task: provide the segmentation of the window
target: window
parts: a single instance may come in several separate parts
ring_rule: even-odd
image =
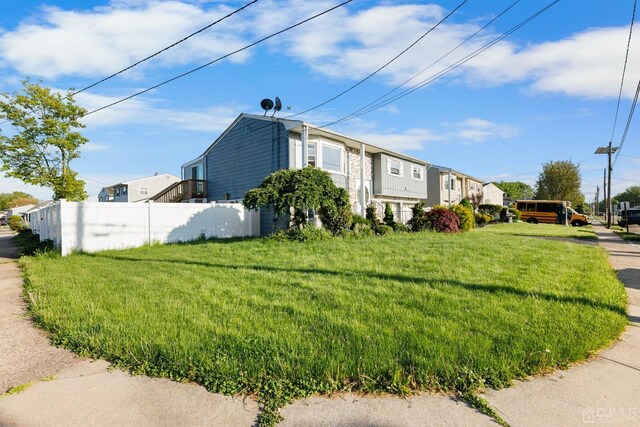
[[[140,187],[139,190],[139,195],[148,195],[148,187]]]
[[[120,189],[119,187],[115,189],[115,195],[116,197],[120,196],[121,192],[120,194]]]
[[[121,194],[124,196],[126,196],[128,192],[128,187],[123,187],[121,191]]]
[[[412,179],[422,181],[423,179],[423,168],[420,166],[415,165],[411,165],[411,175]]]
[[[322,168],[326,170],[337,172],[341,172],[342,168],[342,150],[339,148],[322,144]]]
[[[308,143],[307,148],[308,154],[307,152],[308,159],[307,164],[314,167],[316,166],[316,154],[315,143]]]
[[[402,176],[402,162],[398,160],[394,159],[387,159],[387,170],[388,174],[396,176]]]
[[[445,190],[449,190],[450,187],[454,192],[456,189],[456,180],[455,178],[451,178],[450,182],[449,179],[445,176],[444,178],[443,176],[444,188]]]

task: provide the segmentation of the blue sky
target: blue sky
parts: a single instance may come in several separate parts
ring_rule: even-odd
[[[591,201],[597,184],[601,186],[607,156],[594,156],[595,147],[607,145],[611,135],[633,4],[633,0],[564,0],[498,44],[433,83],[371,113],[338,124],[330,129],[461,171],[484,180],[519,180],[534,184],[543,162],[562,160],[580,161],[584,192]],[[85,118],[85,134],[90,140],[72,166],[85,181],[88,193],[95,196],[102,186],[159,172],[180,174],[180,165],[197,156],[242,112],[261,114],[260,99],[280,96],[285,107],[279,117],[306,110],[338,94],[389,61],[462,1],[419,2],[355,0],[331,13],[223,61],[143,95]],[[22,1],[2,2],[0,17],[0,92],[15,92],[26,77],[57,89],[82,88],[153,53],[249,2],[192,0],[172,1],[123,0],[103,1]],[[136,68],[75,97],[89,111],[201,65],[332,6],[340,1],[260,0],[247,9]],[[386,69],[342,97],[301,117],[306,121],[320,126],[350,114],[421,71],[512,4],[513,0],[468,0],[457,12]],[[552,1],[520,0],[512,9],[448,57],[412,81],[419,82],[492,40]],[[614,171],[613,194],[640,183],[640,114],[636,114]],[[614,145],[619,144],[640,75],[640,30],[635,26]],[[26,190],[40,198],[49,198],[52,192],[0,176],[0,192]]]

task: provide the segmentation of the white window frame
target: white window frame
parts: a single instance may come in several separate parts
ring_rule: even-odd
[[[318,167],[318,144],[315,142],[308,142],[307,147],[307,165],[311,165],[314,167]],[[313,155],[311,155],[311,146],[313,146]]]
[[[127,186],[123,186],[121,192],[122,196],[127,196],[128,194],[128,188]]]
[[[401,160],[394,158],[388,157],[387,160],[387,174],[397,177],[403,177],[403,163]],[[400,165],[398,167],[399,173],[397,174],[391,172],[391,164],[392,162],[396,162]]]
[[[343,145],[323,140],[316,139],[308,141],[308,147],[314,144],[315,152],[315,167],[328,172],[334,174],[346,175],[346,152]],[[339,150],[340,154],[340,171],[328,169],[323,168],[323,160],[322,150],[323,146]],[[307,150],[307,155],[309,160],[309,150]],[[312,164],[311,163],[308,159],[308,164]]]
[[[149,188],[147,187],[139,187],[139,195],[145,195],[145,196],[149,194]]]
[[[420,165],[415,165],[411,164],[410,167],[411,173],[411,177],[413,180],[420,181],[424,181],[424,167]],[[414,170],[419,172],[419,178],[414,177]]]

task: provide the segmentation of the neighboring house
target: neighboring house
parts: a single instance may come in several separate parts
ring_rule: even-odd
[[[488,183],[483,185],[483,199],[482,204],[491,204],[503,206],[504,200],[506,193],[493,183]]]
[[[425,204],[429,207],[437,205],[452,205],[457,204],[463,199],[475,194],[481,194],[483,191],[483,182],[479,179],[473,177],[447,167],[433,165],[428,169],[427,178],[429,183],[428,190],[428,196]]]
[[[6,217],[9,218],[14,215],[22,216],[23,214],[31,209],[37,205],[29,204],[27,205],[26,205],[15,207],[12,208],[7,211]]]
[[[157,175],[119,183],[102,189],[98,196],[98,200],[102,202],[140,202],[147,201],[154,198],[160,193],[177,184],[181,181],[179,177],[171,174],[155,174]]]
[[[336,185],[347,190],[352,204],[353,212],[363,215],[368,202],[374,202],[381,218],[385,202],[391,202],[396,220],[406,222],[410,217],[411,207],[418,201],[427,197],[427,162],[299,121],[247,114],[241,114],[213,143],[202,155],[182,166],[182,179],[205,180],[208,199],[212,201],[242,201],[247,191],[258,186],[270,174],[281,169],[298,169],[310,165],[328,172]],[[261,211],[261,234],[268,234],[273,230],[272,215],[266,210]]]

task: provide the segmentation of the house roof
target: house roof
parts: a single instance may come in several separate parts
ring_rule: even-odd
[[[293,120],[245,113],[241,113],[234,121],[204,152],[202,155],[183,164],[183,167],[205,157],[226,134],[237,125],[240,120],[244,118],[250,118],[272,123],[282,123],[287,131],[302,132],[303,125],[308,127],[309,136],[322,136],[334,139],[344,143],[346,146],[359,149],[361,144],[366,145],[366,152],[374,154],[379,153],[383,153],[424,165],[431,165],[427,161],[410,156],[381,147],[355,138],[340,134],[315,125],[298,120]]]
[[[129,185],[133,183],[158,177],[162,177],[167,176],[175,178],[179,180],[180,180],[180,178],[172,174],[166,173],[162,174],[158,174],[146,177],[136,179],[122,182],[115,184],[112,185],[108,187],[104,187],[103,189],[107,188],[107,190],[117,186]]]
[[[434,168],[439,170],[441,172],[450,172],[453,174],[463,177],[469,178],[481,183],[485,182],[484,181],[480,179],[458,171],[451,168],[437,165],[431,165],[430,168]]]

